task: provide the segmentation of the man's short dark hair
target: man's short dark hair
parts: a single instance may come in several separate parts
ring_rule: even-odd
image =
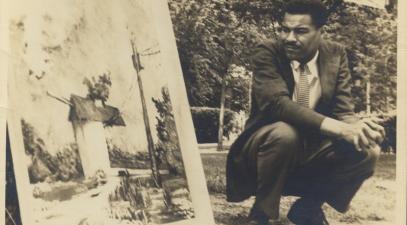
[[[283,17],[285,13],[294,14],[306,14],[310,15],[313,21],[313,24],[318,28],[319,28],[326,24],[328,16],[328,12],[326,8],[322,2],[318,0],[291,0],[286,3],[283,9]]]

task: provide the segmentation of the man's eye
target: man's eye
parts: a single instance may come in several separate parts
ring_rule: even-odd
[[[308,33],[308,30],[306,29],[296,29],[295,32],[297,34],[304,34]]]
[[[280,27],[279,30],[279,32],[287,33],[291,32],[289,31],[291,30],[285,27]]]

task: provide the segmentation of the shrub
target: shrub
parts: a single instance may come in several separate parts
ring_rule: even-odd
[[[391,152],[395,153],[396,151],[396,135],[397,129],[396,125],[397,121],[397,115],[395,114],[387,117],[386,116],[382,125],[385,128],[386,134],[385,138],[382,144],[381,145],[382,152]]]
[[[55,156],[52,156],[54,162],[58,165],[57,170],[56,176],[56,180],[65,181],[76,179],[83,177],[83,170],[80,158],[79,153],[78,145],[75,143],[71,143],[66,145],[61,149],[61,150],[57,152]]]
[[[219,113],[219,108],[199,107],[191,107],[192,117],[198,142],[201,143],[209,143],[218,142]],[[233,131],[237,125],[234,121],[235,117],[235,112],[229,110],[225,110],[223,133],[225,137],[229,138],[229,136]]]
[[[111,140],[107,140],[107,143],[110,163],[112,168],[121,168],[142,169],[150,169],[150,158],[148,154],[149,153],[144,151],[132,152],[134,153],[124,151],[120,149],[117,145],[113,144]]]
[[[48,179],[55,181],[67,181],[83,177],[83,171],[79,155],[77,143],[70,143],[64,146],[54,155],[50,154],[47,150],[43,139],[39,136],[34,127],[23,119],[21,121],[25,151],[26,155],[31,157],[31,162],[28,168],[30,183],[44,182]]]
[[[163,86],[161,90],[162,99],[156,98],[151,98],[157,110],[158,115],[156,117],[156,128],[158,140],[154,147],[158,165],[165,165],[169,171],[171,175],[185,177],[185,173],[180,146],[173,113],[173,109],[172,104],[170,99],[170,95],[167,87]]]

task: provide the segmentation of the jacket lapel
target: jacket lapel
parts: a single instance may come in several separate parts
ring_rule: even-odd
[[[322,41],[319,48],[318,67],[321,87],[322,91],[321,98],[321,103],[328,103],[331,99],[335,90],[336,78],[339,66],[339,60],[338,56],[334,55],[329,51],[329,47],[327,46],[326,42]]]
[[[282,63],[283,67],[283,74],[285,74],[286,83],[290,93],[290,99],[293,94],[295,84],[294,77],[290,62],[287,57],[284,59],[284,63]]]
[[[320,79],[321,88],[322,90],[320,103],[326,104],[329,103],[332,97],[335,90],[336,78],[338,72],[339,66],[339,57],[331,52],[331,50],[326,41],[321,41],[319,49],[319,54],[317,62],[318,64],[318,71]],[[295,84],[291,66],[290,61],[286,56],[283,48],[281,47],[279,50],[281,57],[277,58],[280,62],[281,68],[284,75],[284,79],[286,80],[287,86],[290,92],[290,96],[292,96]],[[280,47],[282,45],[280,42]]]
[[[293,94],[295,84],[294,77],[291,66],[290,61],[287,57],[281,41],[279,39],[278,46],[279,46],[278,51],[278,55],[279,57],[277,59],[279,62],[281,70],[282,70],[283,78],[285,80],[290,93],[290,99]]]

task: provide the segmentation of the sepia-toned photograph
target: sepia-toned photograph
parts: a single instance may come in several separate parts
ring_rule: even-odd
[[[406,47],[402,42],[401,7],[403,3],[397,0],[84,0],[41,0],[33,2],[0,0],[1,24],[2,63],[1,81],[8,84],[6,91],[7,126],[0,131],[5,147],[5,225],[161,225],[402,225],[406,223],[406,160],[405,141],[402,137],[406,121],[402,112],[406,94],[401,86],[402,60]]]
[[[191,1],[171,0],[170,5],[178,49],[196,134],[201,154],[216,223],[220,225],[267,224],[304,224],[311,225],[342,224],[393,225],[400,212],[396,212],[397,190],[396,174],[397,70],[397,1],[389,0],[299,0],[241,1],[195,0]]]
[[[11,150],[8,154],[8,160],[13,160],[13,166],[9,163],[7,169],[12,170],[7,177],[10,208],[19,212],[22,224],[58,225],[63,224],[69,225],[160,224],[189,224],[196,216],[193,200],[189,183],[197,181],[200,177],[187,177],[183,155],[183,151],[193,151],[194,146],[182,150],[177,125],[174,115],[172,99],[169,88],[169,81],[180,74],[172,74],[163,67],[161,44],[157,35],[156,19],[152,17],[157,6],[146,0],[96,1],[58,1],[44,0],[39,2],[14,1],[9,7],[10,68],[8,72],[9,80],[10,119],[9,124]],[[6,224],[15,224],[20,218],[11,216]],[[17,193],[11,189],[17,187]],[[19,203],[19,209],[14,204]]]

